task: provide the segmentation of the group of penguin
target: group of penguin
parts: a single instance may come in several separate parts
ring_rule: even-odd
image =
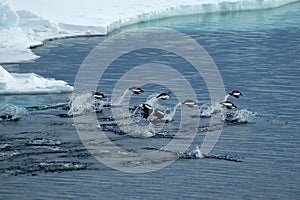
[[[229,96],[231,96],[235,98],[239,98],[244,95],[239,91],[237,90],[233,90],[233,91],[227,94],[222,102],[219,103],[222,105],[222,106],[228,108],[226,109],[230,109],[237,108],[232,102],[228,101],[227,100]]]
[[[165,116],[165,111],[161,109],[157,108],[155,108],[147,102],[142,104],[138,107],[142,110],[142,115],[144,119],[150,118],[148,117],[152,115],[155,117],[160,120],[164,118]],[[222,102],[218,103],[224,108],[229,109],[233,109],[238,107],[226,99],[231,96],[235,98],[239,98],[244,95],[240,92],[241,91],[236,90],[233,90],[233,91],[227,94]],[[198,106],[197,102],[193,100],[186,100],[182,102],[181,101],[180,105],[185,105],[192,108]],[[170,98],[170,94],[165,92],[161,93],[156,96],[156,100],[166,100]],[[137,95],[143,93],[144,91],[142,88],[138,87],[132,87],[128,88],[128,90]],[[98,92],[93,92],[92,95],[93,95],[95,99],[102,100],[107,97],[102,93]]]

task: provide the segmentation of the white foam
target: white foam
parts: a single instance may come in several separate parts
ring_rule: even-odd
[[[122,1],[116,0],[105,1],[93,0],[80,0],[76,1],[66,0],[58,0],[44,1],[40,4],[35,0],[0,0],[0,36],[0,54],[0,63],[4,63],[26,61],[39,58],[28,49],[28,47],[42,44],[43,40],[54,38],[60,38],[68,36],[89,35],[102,35],[124,26],[145,21],[175,16],[225,11],[234,11],[273,8],[296,1],[298,0],[200,0],[168,0],[164,1],[160,0],[145,1],[137,0],[126,0]]]
[[[90,93],[87,93],[79,95],[73,95],[71,98],[69,103],[70,109],[67,114],[69,116],[73,116],[82,115],[91,112],[95,111],[96,108],[95,105],[94,99],[92,93],[88,92]]]
[[[257,113],[249,111],[245,109],[240,109],[242,110],[238,110],[234,112],[232,117],[229,120],[236,123],[254,123],[256,121],[256,117]]]
[[[7,72],[0,64],[0,94],[35,94],[56,93],[71,92],[73,91],[73,87],[68,85],[65,81],[58,80],[45,78],[33,73],[26,73],[22,74],[18,73],[11,73]]]

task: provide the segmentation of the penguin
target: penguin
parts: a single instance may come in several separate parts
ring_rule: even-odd
[[[233,91],[229,93],[227,93],[231,96],[235,97],[236,98],[241,98],[239,97],[243,96],[241,92],[237,90],[235,90]]]
[[[199,105],[198,104],[196,101],[192,100],[186,100],[182,102],[182,104],[187,106],[193,108]]]
[[[156,117],[158,117],[156,118],[160,120],[164,118],[164,114],[165,114],[163,110],[157,109],[156,108],[153,112],[153,115]]]
[[[138,87],[132,87],[128,89],[131,91],[135,94],[140,94],[144,92],[145,91]]]
[[[158,99],[166,100],[170,98],[170,95],[167,93],[161,93],[157,96],[155,97]]]
[[[153,112],[153,108],[148,104],[143,104],[142,103],[141,108],[143,112],[143,118],[147,119],[152,113]]]
[[[92,92],[94,97],[96,98],[94,99],[98,99],[101,100],[107,97],[102,93],[98,92]]]
[[[220,103],[222,106],[227,108],[228,109],[238,108],[231,102],[229,101],[222,101],[224,102],[220,102]]]

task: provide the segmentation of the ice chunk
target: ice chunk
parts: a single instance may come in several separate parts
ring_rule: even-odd
[[[71,92],[73,91],[73,87],[68,85],[65,81],[45,78],[33,73],[27,73],[23,74],[19,73],[13,73],[11,74],[5,70],[1,65],[0,67],[0,94],[33,94],[56,93]]]
[[[15,11],[12,7],[11,2],[10,2],[6,0],[0,0],[0,27],[14,27],[18,25],[19,21],[19,17]]]
[[[60,38],[69,36],[98,35],[102,35],[124,26],[146,21],[176,16],[214,12],[235,11],[272,8],[298,1],[296,0],[212,0],[170,0],[166,1],[158,0],[147,1],[133,0],[126,0],[122,1],[118,0],[103,1],[95,0],[80,0],[76,1],[66,0],[62,1],[58,0],[44,1],[38,4],[36,0],[0,0],[0,40],[0,63],[17,62],[34,59],[38,58],[28,48],[37,44],[41,44],[45,39]],[[9,27],[9,31],[2,27]],[[19,27],[12,29],[11,27]],[[18,11],[17,14],[14,9]]]

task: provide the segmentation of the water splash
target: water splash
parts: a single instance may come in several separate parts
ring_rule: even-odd
[[[127,89],[126,89],[122,95],[123,96],[118,97],[112,101],[114,102],[111,103],[111,105],[116,106],[121,106],[121,105],[124,100],[124,99],[129,91],[131,90]]]
[[[197,146],[192,149],[190,149],[185,152],[178,152],[167,149],[165,147],[161,148],[154,148],[150,147],[144,148],[142,149],[154,151],[152,150],[166,152],[170,153],[170,155],[178,155],[176,156],[180,159],[212,159],[229,161],[238,162],[242,162],[242,160],[241,160],[243,157],[227,155],[221,155],[215,154],[217,155],[211,154],[206,154],[202,153],[199,146]]]
[[[139,138],[146,138],[155,136],[157,133],[152,124],[153,123],[149,123],[146,125],[142,125],[134,123],[135,124],[127,124],[126,126],[122,126],[121,129],[126,132],[128,136]]]
[[[227,113],[226,117],[226,121],[230,123],[238,124],[249,123],[254,123],[256,120],[256,115],[259,113],[249,111],[246,109],[240,109],[242,110],[238,110]]]
[[[147,99],[145,103],[146,104],[150,105],[151,107],[155,107],[156,104],[159,99],[158,97],[157,99],[157,95],[159,95],[155,93],[155,94],[150,95]]]
[[[199,147],[200,146],[196,146],[196,148],[186,152],[181,155],[181,158],[188,159],[200,159],[205,158],[206,155],[202,153]]]
[[[220,113],[223,115],[221,116],[225,116],[225,111],[227,110],[223,107],[221,105],[219,102],[215,102],[215,103],[211,105],[210,103],[206,103],[201,105],[199,109],[200,109],[200,117],[205,118],[210,118],[212,115]],[[223,117],[224,119],[226,118],[224,117]]]
[[[210,118],[212,115],[219,114],[217,113],[221,114],[221,119],[226,122],[231,123],[239,124],[246,123],[255,123],[257,120],[257,115],[258,113],[250,111],[246,109],[243,109],[229,110],[223,107],[216,103],[213,105],[209,105],[211,104],[207,103],[200,106],[200,117],[203,118]]]
[[[112,99],[112,104],[110,105],[115,106],[122,106],[122,102],[123,102],[126,96],[129,91],[133,93],[134,94],[138,95],[144,92],[144,90],[142,88],[138,87],[134,87],[136,86],[128,88],[123,92],[123,95],[119,97],[113,98]]]
[[[200,146],[196,146],[195,148],[186,152],[181,154],[180,158],[183,159],[213,159],[229,161],[238,162],[242,162],[240,157],[239,156],[223,155],[205,154],[202,153],[199,147]]]
[[[172,121],[175,115],[177,110],[177,109],[183,104],[179,103],[174,106],[172,111],[168,113],[168,109],[165,113],[165,115],[163,119],[163,120],[168,121]]]
[[[116,107],[114,112],[116,116],[114,116],[114,118],[119,129],[120,129],[127,135],[133,137],[142,138],[146,138],[150,137],[155,136],[157,132],[151,122],[146,120],[142,118],[137,115],[127,112],[125,112],[123,108],[119,107]]]
[[[90,92],[89,92],[85,94],[76,95],[72,95],[68,104],[69,104],[69,110],[67,113],[68,116],[76,116],[81,115],[92,112],[96,111],[101,111],[105,103],[106,102],[98,99],[95,99],[92,93]]]
[[[230,97],[239,98],[244,95],[239,91],[237,90],[233,90],[232,92],[226,94],[224,97],[223,101],[218,101],[214,102],[211,106],[209,103],[206,103],[200,106],[200,116],[203,118],[208,118],[217,113],[221,113],[223,120],[227,119],[226,118],[226,113],[228,108],[229,109],[236,108],[236,107],[233,103],[228,101],[229,96]]]

